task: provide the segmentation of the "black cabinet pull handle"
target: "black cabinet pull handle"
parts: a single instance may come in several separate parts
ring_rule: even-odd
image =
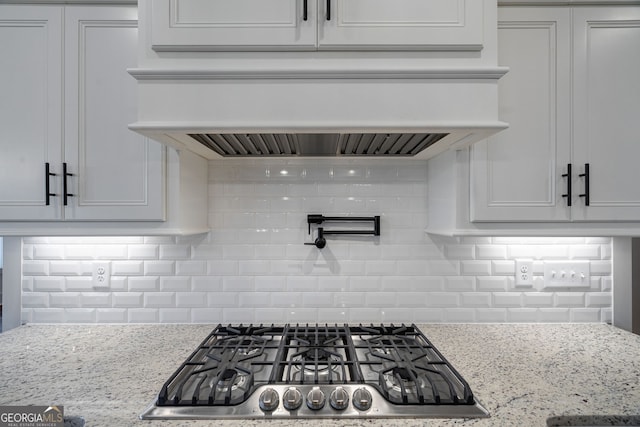
[[[68,184],[67,177],[72,176],[74,176],[74,174],[68,172],[67,169],[67,162],[63,163],[63,205],[66,206],[68,205],[68,197],[73,197],[74,195],[75,194],[68,193]]]
[[[326,0],[326,20],[329,21],[331,20],[331,0]]]
[[[570,163],[568,164],[567,165],[567,173],[561,175],[562,177],[566,177],[567,179],[567,193],[562,195],[563,198],[567,198],[567,206],[570,207],[572,206],[572,164]]]
[[[53,173],[50,172],[50,165],[47,161],[45,164],[45,202],[46,206],[50,206],[50,197],[54,197],[58,195],[54,193],[51,193],[50,188],[50,177],[53,176],[57,176],[57,174]]]
[[[308,0],[303,0],[303,20],[306,21],[308,20]]]
[[[586,163],[585,166],[584,172],[583,174],[579,174],[579,177],[584,177],[585,181],[585,191],[584,193],[579,195],[579,197],[584,197],[585,201],[585,206],[590,206],[590,167],[589,163]]]

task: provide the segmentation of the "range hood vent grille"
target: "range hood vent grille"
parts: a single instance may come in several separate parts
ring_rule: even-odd
[[[258,156],[263,157],[314,156],[414,156],[448,135],[447,133],[399,133],[395,134],[383,133],[317,134],[234,134],[189,134],[189,136],[211,150],[224,157],[243,157]]]

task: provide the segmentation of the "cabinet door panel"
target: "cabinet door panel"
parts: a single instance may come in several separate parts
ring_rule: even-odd
[[[49,220],[61,218],[60,199],[60,176],[50,177],[51,192],[58,195],[50,198],[51,205],[46,206],[45,181],[45,163],[50,162],[51,172],[60,173],[61,150],[62,60],[61,40],[62,34],[62,9],[58,7],[32,8],[17,6],[0,6],[0,216],[0,220]]]
[[[152,0],[151,5],[152,27],[151,40],[153,49],[159,51],[172,51],[187,50],[191,51],[242,50],[314,50],[316,45],[316,0],[307,0],[307,21],[304,20],[303,0]]]
[[[574,220],[640,220],[640,169],[637,164],[640,157],[640,43],[640,7],[616,7],[612,8],[579,8],[575,10],[574,60],[575,66],[574,97],[575,131],[574,135],[575,157],[578,168],[582,172],[585,164],[590,163],[590,206],[584,207],[584,197],[580,200],[574,215]],[[580,192],[584,191],[584,179],[579,179],[576,184]]]
[[[318,27],[319,38],[318,43],[320,49],[397,49],[420,50],[481,50],[483,41],[483,22],[478,17],[483,15],[483,1],[473,0],[396,0],[392,1],[380,0],[350,0],[346,1],[330,0],[330,20],[327,19],[327,1],[319,0]]]
[[[509,128],[474,146],[471,159],[471,221],[568,221],[570,212],[562,195],[566,191],[567,180],[561,176],[570,160],[569,87],[569,42],[570,18],[568,9],[558,8],[547,10],[531,8],[501,8],[499,12],[499,64],[510,67],[510,71],[500,80],[500,119],[509,123]]]
[[[136,81],[125,70],[137,64],[137,25],[135,8],[95,8],[69,7],[66,11],[67,30],[66,45],[66,81],[67,99],[65,113],[65,159],[74,175],[68,178],[70,192],[74,194],[65,210],[65,218],[77,220],[162,220],[164,216],[162,148],[159,144],[129,130],[128,125],[137,119]]]

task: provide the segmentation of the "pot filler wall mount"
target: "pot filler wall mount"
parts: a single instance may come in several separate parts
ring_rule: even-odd
[[[380,236],[380,216],[366,217],[329,217],[318,214],[309,214],[307,218],[309,235],[311,232],[311,224],[321,224],[325,222],[356,223],[373,222],[373,230],[325,230],[324,227],[317,227],[317,236],[313,243],[305,243],[305,245],[313,245],[320,249],[324,248],[327,244],[325,236],[330,235],[365,235]]]

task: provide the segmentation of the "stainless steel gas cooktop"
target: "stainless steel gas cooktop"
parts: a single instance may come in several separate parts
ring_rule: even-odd
[[[156,400],[139,417],[143,419],[229,419],[258,418],[286,419],[307,418],[393,418],[401,417],[438,418],[458,418],[489,417],[488,412],[476,399],[467,383],[415,325],[407,326],[382,325],[358,326],[340,325],[226,326],[218,325],[161,388]]]

